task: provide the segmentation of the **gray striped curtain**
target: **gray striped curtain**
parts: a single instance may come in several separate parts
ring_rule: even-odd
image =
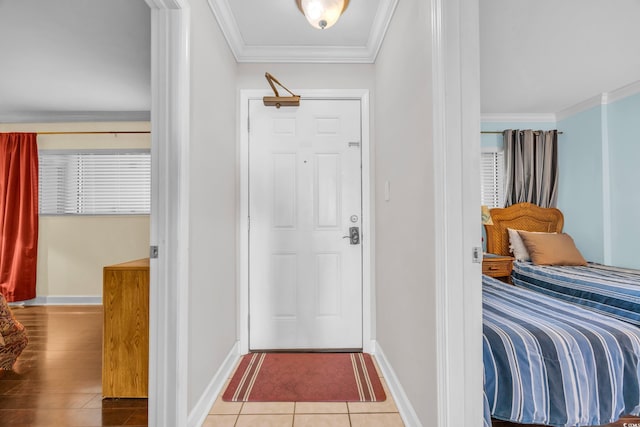
[[[518,203],[527,202],[535,204],[541,207],[556,207],[558,188],[557,131],[510,130],[504,130],[504,146],[506,171],[505,176],[505,207]]]

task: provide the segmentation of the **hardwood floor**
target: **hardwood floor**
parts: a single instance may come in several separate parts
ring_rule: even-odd
[[[44,426],[50,427],[147,426],[147,399],[101,399],[102,332],[103,312],[101,306],[29,306],[12,308],[14,315],[26,328],[30,342],[16,363],[13,371],[0,371],[0,427]]]

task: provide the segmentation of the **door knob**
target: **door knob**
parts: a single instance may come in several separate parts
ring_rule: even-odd
[[[359,227],[350,227],[349,230],[349,235],[345,236],[343,236],[343,240],[345,238],[349,238],[350,240],[350,244],[353,245],[357,245],[361,242],[360,241]]]

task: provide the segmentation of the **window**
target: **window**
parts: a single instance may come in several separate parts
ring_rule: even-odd
[[[149,150],[94,150],[90,151],[52,150],[40,150],[39,155],[39,211],[41,215],[85,215],[150,214],[151,159]]]
[[[502,151],[481,152],[481,198],[482,204],[491,208],[504,206],[504,195],[505,191],[504,180],[504,156]]]

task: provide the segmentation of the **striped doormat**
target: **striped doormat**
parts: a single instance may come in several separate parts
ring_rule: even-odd
[[[222,397],[224,401],[283,402],[340,402],[344,401],[359,402],[368,402],[383,401],[387,398],[370,355],[363,353],[252,353],[244,356]]]

